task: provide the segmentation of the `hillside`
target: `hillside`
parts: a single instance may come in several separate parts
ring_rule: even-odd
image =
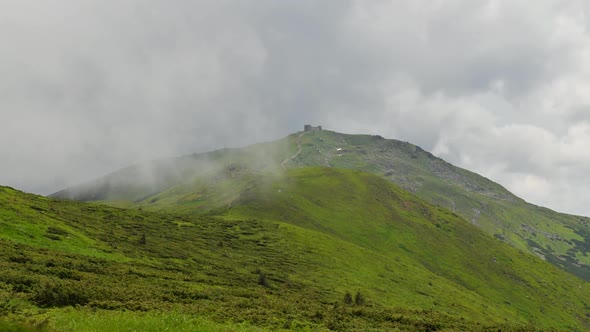
[[[530,204],[512,194],[501,186],[479,175],[454,166],[414,145],[394,140],[387,140],[378,136],[360,135],[347,135],[326,131],[302,135],[300,142],[303,151],[291,162],[291,167],[297,167],[322,164],[332,167],[358,169],[374,173],[384,177],[431,203],[450,209],[486,232],[522,250],[526,250],[570,272],[590,281],[590,218],[562,214]]]
[[[0,188],[0,234],[3,250],[0,256],[0,314],[12,321],[20,320],[58,330],[99,330],[115,324],[140,324],[144,322],[173,322],[179,330],[236,328],[254,329],[305,328],[315,330],[394,329],[427,331],[442,330],[513,330],[551,327],[571,331],[588,329],[590,322],[586,315],[590,301],[590,285],[579,279],[487,235],[452,212],[429,204],[379,177],[358,171],[323,168],[301,168],[279,173],[236,172],[224,180],[227,188],[237,188],[230,204],[211,209],[204,215],[151,212],[67,201],[59,201],[22,193],[9,188]],[[344,300],[346,292],[353,294],[350,305]],[[81,305],[76,309],[63,308],[71,305]],[[174,204],[165,205],[172,211]]]
[[[240,149],[229,149],[155,162],[151,164],[136,166],[114,173],[96,181],[55,193],[54,197],[67,198],[85,201],[102,201],[110,205],[160,208],[172,204],[181,209],[199,213],[230,203],[238,193],[230,188],[219,190],[217,186],[210,186],[212,180],[222,183],[225,179],[243,171],[279,171],[283,168],[295,168],[311,166],[321,166],[360,170],[376,174],[385,178],[431,203],[450,209],[486,232],[517,248],[528,252],[590,282],[590,218],[562,214],[530,204],[512,194],[501,186],[479,175],[454,166],[412,144],[371,135],[349,135],[328,131],[319,131],[306,133],[296,133],[281,140]],[[205,185],[216,194],[214,199],[202,199],[209,194],[197,190]],[[173,204],[176,199],[192,203],[183,205]]]

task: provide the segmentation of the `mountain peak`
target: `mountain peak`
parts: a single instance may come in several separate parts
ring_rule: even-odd
[[[224,179],[234,173],[231,168],[239,169],[243,172],[280,172],[285,169],[322,166],[326,167],[357,170],[378,175],[431,203],[444,207],[456,213],[491,235],[520,249],[525,250],[583,278],[590,281],[590,231],[587,218],[561,214],[529,204],[514,195],[497,183],[470,171],[457,167],[410,143],[374,135],[345,134],[306,125],[303,130],[276,141],[258,144],[238,149],[228,149],[170,159],[132,167],[113,173],[95,181],[61,191],[51,196],[87,201],[126,202],[125,205],[150,205],[151,200],[167,192],[189,190],[193,184],[205,178]]]

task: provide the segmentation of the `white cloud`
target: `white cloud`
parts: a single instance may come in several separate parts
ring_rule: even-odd
[[[590,143],[590,36],[588,32],[590,5],[582,0],[498,1],[491,0],[413,1],[275,1],[175,0],[166,2],[132,0],[115,4],[98,0],[64,1],[0,0],[0,39],[3,43],[0,55],[0,156],[0,183],[47,194],[63,185],[86,180],[136,161],[276,138],[298,129],[304,122],[320,123],[337,131],[368,132],[414,142],[454,163],[489,176],[529,200],[560,210],[590,215],[584,199],[590,196],[590,180],[586,179],[590,158],[585,149]]]

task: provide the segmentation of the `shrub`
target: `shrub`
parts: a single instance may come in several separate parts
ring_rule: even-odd
[[[60,235],[65,236],[69,235],[69,234],[66,230],[59,228],[50,226],[50,227],[47,228],[46,232],[50,234]]]
[[[364,296],[359,292],[361,291],[357,291],[357,292],[354,299],[354,303],[359,306],[364,305],[366,301],[365,300]]]
[[[270,286],[268,280],[265,273],[260,273],[259,276],[258,280],[258,284],[266,287]]]
[[[146,237],[145,233],[143,233],[140,238],[139,240],[139,244],[142,245],[146,245],[147,241],[146,242]]]
[[[61,307],[65,306],[86,305],[90,300],[90,290],[76,282],[56,281],[49,281],[41,284],[34,290],[33,299],[38,305],[51,307],[52,306]]]
[[[344,296],[343,302],[347,305],[351,305],[353,303],[353,299],[351,294],[348,292],[346,292]]]
[[[60,279],[64,279],[81,280],[81,278],[80,274],[73,270],[62,268],[58,268],[53,271],[51,271],[52,274],[60,278]]]
[[[23,264],[32,261],[29,257],[26,256],[21,254],[22,255],[12,255],[8,257],[9,262]]]
[[[10,285],[12,287],[12,291],[17,292],[22,292],[26,293],[30,292],[33,286],[38,282],[38,278],[34,276],[29,276],[19,271],[9,270],[3,272],[0,276],[0,282],[4,282],[6,285]]]

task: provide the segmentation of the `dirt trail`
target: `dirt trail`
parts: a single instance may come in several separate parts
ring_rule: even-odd
[[[287,158],[281,163],[281,167],[284,169],[286,169],[286,168],[285,164],[289,161],[294,159],[295,158],[302,152],[301,143],[301,138],[304,134],[306,132],[303,132],[298,135],[296,143],[298,148],[297,152],[293,155]]]

